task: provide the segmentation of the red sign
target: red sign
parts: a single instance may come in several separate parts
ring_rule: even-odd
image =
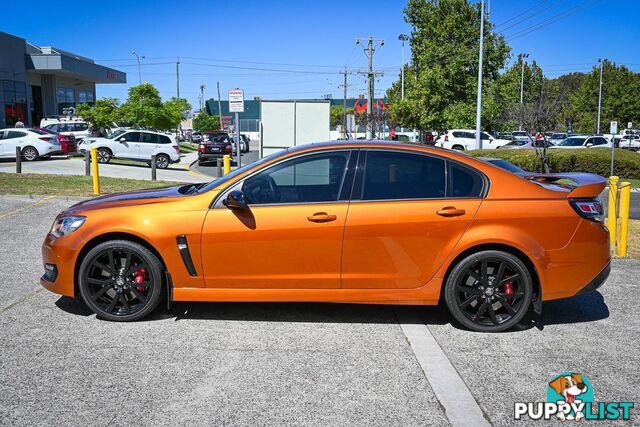
[[[222,116],[221,118],[221,122],[224,129],[225,128],[229,127],[232,123],[232,116]]]

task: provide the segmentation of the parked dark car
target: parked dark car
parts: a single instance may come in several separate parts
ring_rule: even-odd
[[[76,139],[74,135],[63,135],[51,129],[39,128],[35,128],[52,135],[56,135],[60,143],[61,149],[61,154],[69,154],[77,152],[77,143]]]
[[[202,135],[202,140],[198,147],[198,164],[201,165],[207,162],[215,160],[227,154],[234,154],[231,138],[229,136],[226,132],[209,132]]]

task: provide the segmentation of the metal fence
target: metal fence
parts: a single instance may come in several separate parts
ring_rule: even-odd
[[[239,120],[240,124],[240,131],[243,132],[259,132],[260,124],[260,120],[254,119],[241,119]]]

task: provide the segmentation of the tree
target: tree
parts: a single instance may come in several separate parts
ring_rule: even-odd
[[[494,103],[499,116],[495,117],[492,124],[494,129],[509,131],[518,128],[524,124],[525,117],[521,116],[531,109],[531,106],[526,107],[520,105],[520,98],[521,80],[523,91],[523,104],[529,104],[537,102],[540,98],[542,88],[548,80],[544,77],[542,69],[537,64],[535,60],[530,64],[525,63],[523,72],[523,59],[519,56],[518,61],[513,63],[513,65],[502,74],[498,78],[492,86],[492,90],[487,98],[489,102]]]
[[[137,86],[130,87],[127,101],[122,106],[122,117],[134,127],[155,129],[160,130],[168,130],[177,128],[182,120],[183,116],[191,107],[189,103],[184,99],[173,98],[163,104],[158,89],[149,83],[144,83]]]
[[[343,111],[343,106],[332,106],[330,110],[330,128],[334,128],[339,125],[343,125],[343,120],[344,116]],[[354,114],[354,108],[346,108],[346,115]]]
[[[103,98],[97,100],[93,105],[87,104],[80,104],[77,108],[77,115],[90,123],[94,132],[102,133],[104,129],[108,129],[112,127],[114,123],[120,121],[121,117],[119,100],[112,98]]]
[[[412,64],[405,69],[405,100],[401,99],[400,81],[395,82],[387,93],[391,106],[391,119],[399,125],[424,130],[442,130],[452,127],[472,127],[475,122],[475,116],[480,18],[480,7],[465,0],[409,0],[405,13],[405,20],[413,27],[410,40],[412,57]],[[492,31],[490,23],[485,22],[483,79],[485,92],[489,93],[498,77],[498,71],[503,68],[509,54],[509,49],[502,35]],[[497,104],[491,101],[483,106],[483,119],[493,120],[500,114],[496,110]]]
[[[209,115],[206,111],[201,111],[193,120],[193,127],[195,131],[200,132],[214,131],[220,129],[220,124],[218,116],[213,116]]]

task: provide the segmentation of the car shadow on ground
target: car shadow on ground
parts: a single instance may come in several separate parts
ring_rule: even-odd
[[[370,323],[389,324],[399,322],[395,313],[405,310],[417,309],[421,316],[408,317],[411,322],[422,323],[429,325],[442,325],[449,324],[458,329],[466,329],[455,321],[444,306],[408,306],[314,303],[174,303],[170,311],[164,302],[155,312],[140,321],[154,321],[170,319],[177,321],[203,320],[269,322],[349,323]],[[609,310],[602,295],[598,291],[566,299],[544,302],[541,316],[532,312],[516,327],[506,332],[516,332],[533,328],[541,330],[548,325],[581,323],[598,321],[609,317]],[[61,297],[55,303],[58,308],[70,314],[81,316],[93,316],[92,312],[81,299]]]

